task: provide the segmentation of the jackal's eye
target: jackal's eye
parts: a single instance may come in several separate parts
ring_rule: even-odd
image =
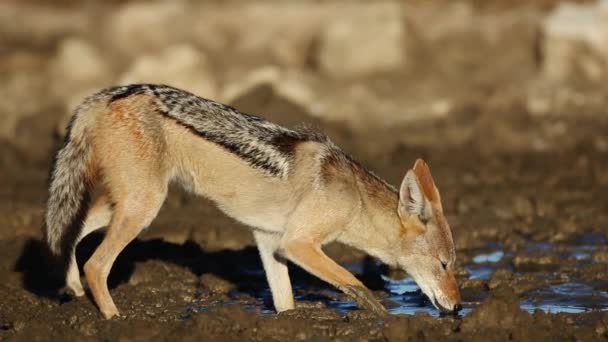
[[[442,261],[441,264],[444,270],[447,270],[448,263]]]

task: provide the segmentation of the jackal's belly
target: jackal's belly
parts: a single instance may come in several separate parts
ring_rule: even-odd
[[[271,232],[282,232],[289,214],[295,205],[295,189],[288,179],[269,175],[251,165],[245,160],[214,143],[184,131],[180,128],[173,125],[167,125],[166,129],[168,140],[167,158],[173,166],[172,178],[178,180],[187,190],[210,199],[216,203],[221,210],[231,217],[249,226]]]
[[[263,231],[275,233],[281,233],[284,231],[287,220],[288,212],[287,208],[278,207],[278,206],[264,208],[264,207],[249,208],[238,205],[233,205],[229,203],[225,204],[218,203],[220,209],[228,215],[240,222],[246,225]]]

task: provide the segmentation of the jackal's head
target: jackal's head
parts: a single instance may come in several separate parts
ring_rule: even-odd
[[[398,213],[402,227],[402,252],[398,260],[399,265],[411,275],[422,290],[430,299],[437,308],[444,312],[456,312],[461,308],[459,288],[454,276],[455,250],[451,230],[444,215],[439,193],[426,163],[418,158],[413,168],[407,172],[400,187]]]

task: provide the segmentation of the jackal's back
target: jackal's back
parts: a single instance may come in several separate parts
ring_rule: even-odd
[[[290,163],[293,159],[294,147],[298,142],[309,141],[328,142],[327,138],[322,134],[306,130],[294,130],[283,127],[268,121],[258,116],[241,112],[229,106],[197,96],[186,91],[163,85],[143,84],[136,84],[122,87],[111,88],[103,91],[111,95],[109,102],[118,101],[133,95],[147,95],[151,97],[158,112],[149,115],[160,115],[175,121],[203,138],[219,145],[243,159],[253,166],[272,176],[285,177],[289,170]]]

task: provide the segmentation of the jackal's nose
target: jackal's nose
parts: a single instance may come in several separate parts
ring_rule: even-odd
[[[455,304],[452,310],[454,314],[455,312],[455,314],[462,310],[462,305],[460,304]]]

